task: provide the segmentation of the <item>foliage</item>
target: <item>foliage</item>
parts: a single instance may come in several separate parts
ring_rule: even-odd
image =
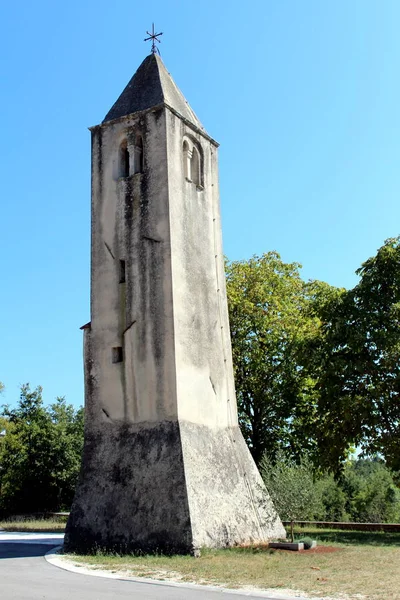
[[[273,463],[265,453],[261,462],[260,469],[263,480],[272,499],[276,509],[282,520],[286,521],[301,520],[313,520],[316,511],[318,511],[320,499],[318,493],[318,489],[314,483],[314,477],[312,465],[307,458],[302,458],[298,463],[284,455],[281,450]]]
[[[359,447],[365,456],[382,456],[391,469],[400,473],[400,237],[388,241],[358,269],[359,283],[351,290],[338,289],[321,282],[302,282],[297,263],[285,264],[277,253],[272,252],[247,260],[227,263],[227,286],[233,355],[240,425],[257,464],[265,451],[273,461],[279,449],[296,460],[306,451],[322,471],[327,469],[339,476],[352,449]],[[342,500],[336,497],[336,515]]]
[[[20,398],[16,408],[3,407],[2,417],[7,421],[7,433],[0,441],[0,509],[3,514],[50,511],[58,510],[71,504],[80,463],[83,439],[83,409],[75,411],[73,407],[67,404],[64,398],[58,398],[52,406],[44,407],[42,397],[42,389],[38,387],[32,391],[27,383],[21,387]]]
[[[315,483],[320,501],[314,516],[315,520],[328,521],[349,521],[350,519],[349,514],[346,512],[347,500],[345,492],[338,482],[334,478],[332,474],[325,473],[318,478]]]
[[[259,257],[255,256],[247,261],[226,262],[229,313],[234,367],[240,425],[255,460],[259,464],[265,451],[272,460],[280,449],[284,449],[288,455],[299,456],[308,444],[310,452],[314,445],[312,436],[305,436],[304,431],[312,428],[316,403],[312,373],[303,368],[304,356],[318,332],[320,321],[316,311],[309,308],[317,302],[322,303],[325,296],[336,289],[318,282],[304,283],[299,274],[300,265],[296,263],[284,263],[276,252],[270,252]]]
[[[350,520],[364,522],[387,523],[400,521],[400,490],[396,487],[393,475],[381,459],[359,459],[355,461],[351,461],[346,464],[340,483],[341,488],[346,499],[346,509]]]
[[[383,523],[400,522],[400,491],[396,485],[394,475],[382,460],[359,458],[355,460],[346,461],[339,480],[335,480],[331,474],[326,474],[318,477],[315,484],[320,498],[319,510],[315,514],[315,520],[332,521],[345,521]]]
[[[284,521],[298,520],[343,521],[385,523],[400,522],[400,490],[396,487],[392,473],[380,459],[360,459],[347,461],[340,480],[335,480],[332,474],[324,474],[316,473],[313,465],[307,457],[301,458],[299,463],[279,452],[274,463],[265,454],[261,462],[261,474],[278,512]]]
[[[317,307],[323,323],[319,336],[313,342],[309,355],[317,381],[318,404],[315,431],[322,461],[327,466],[340,464],[346,454],[349,444],[357,445],[368,455],[381,454],[392,469],[400,471],[400,238],[394,238],[386,241],[374,257],[367,260],[356,273],[361,277],[359,283],[352,289]]]

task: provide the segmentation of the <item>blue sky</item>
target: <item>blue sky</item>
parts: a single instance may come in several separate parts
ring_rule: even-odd
[[[234,260],[276,249],[286,261],[300,261],[305,279],[322,279],[333,285],[351,287],[357,282],[353,271],[389,237],[399,234],[400,146],[400,38],[398,34],[400,3],[396,0],[250,0],[246,3],[236,0],[152,0],[149,4],[132,0],[71,0],[67,3],[51,0],[0,3],[1,134],[0,139],[1,223],[0,282],[0,379],[7,386],[3,401],[14,404],[20,383],[42,384],[46,403],[61,395],[77,406],[83,403],[82,334],[78,327],[89,320],[89,267],[90,137],[86,127],[99,123],[151,48],[142,41],[153,20],[163,33],[160,49],[164,62],[208,132],[220,142],[220,181],[225,253]]]

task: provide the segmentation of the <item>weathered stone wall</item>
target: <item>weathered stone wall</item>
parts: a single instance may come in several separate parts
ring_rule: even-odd
[[[97,417],[103,420],[136,422],[175,419],[177,415],[176,401],[171,277],[166,147],[165,112],[162,108],[137,117],[107,124],[93,129],[92,220],[91,345],[90,367],[96,404],[101,412]],[[144,172],[125,177],[119,177],[118,165],[119,149],[122,141],[134,137],[138,133],[142,134],[144,147]],[[123,362],[112,363],[112,347],[123,347]],[[126,283],[119,283],[120,260],[125,260]]]
[[[218,186],[217,145],[201,134],[196,132],[173,113],[167,111],[167,142],[168,154],[173,294],[178,407],[178,418],[213,427],[233,426],[237,424],[237,417],[228,321],[222,246]],[[187,180],[184,175],[182,143],[185,138],[193,139],[203,158],[203,179],[201,187]]]
[[[193,545],[195,549],[205,547],[218,547],[265,542],[269,539],[286,537],[286,533],[240,431],[239,427],[212,428],[206,425],[199,425],[188,422],[180,422],[180,432],[182,443],[186,485],[192,526]]]
[[[82,472],[67,527],[65,545],[68,551],[91,552],[102,549],[124,552],[139,551],[143,552],[188,553],[192,551],[192,533],[185,478],[179,426],[176,422],[169,422],[137,424],[104,422],[98,427],[90,426],[86,433]]]

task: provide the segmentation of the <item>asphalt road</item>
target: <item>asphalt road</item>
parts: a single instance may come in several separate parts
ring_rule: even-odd
[[[260,596],[241,595],[215,591],[191,589],[187,588],[101,578],[68,572],[50,564],[45,559],[43,555],[53,547],[60,544],[62,540],[48,536],[25,539],[29,536],[14,536],[0,532],[0,600],[89,600],[215,600],[248,600]]]

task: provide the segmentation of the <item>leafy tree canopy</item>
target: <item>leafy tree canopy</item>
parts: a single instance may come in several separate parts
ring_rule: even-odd
[[[392,469],[400,471],[400,237],[387,240],[374,257],[367,260],[357,272],[360,277],[359,283],[351,290],[336,297],[321,307],[319,313],[323,323],[320,336],[315,340],[310,356],[316,374],[318,398],[316,431],[321,456],[326,466],[338,464],[343,458],[350,443],[359,446],[366,455],[380,454]]]
[[[56,402],[48,408],[43,405],[41,386],[32,391],[27,383],[21,387],[20,398],[16,408],[3,407],[2,418],[6,428],[6,435],[0,439],[0,510],[4,513],[19,513],[52,511],[70,507],[79,468],[83,441],[83,409],[76,410],[62,398],[57,398]]]
[[[270,252],[259,257],[255,256],[247,261],[226,262],[227,287],[233,358],[240,424],[246,440],[258,465],[264,453],[273,458],[281,448],[290,456],[299,456],[306,447],[311,451],[315,444],[312,436],[304,434],[314,423],[317,403],[314,390],[315,382],[311,372],[304,368],[304,355],[308,353],[310,345],[314,343],[320,327],[320,319],[316,310],[311,310],[311,306],[325,306],[339,291],[321,282],[305,283],[300,276],[300,265],[296,263],[284,263],[276,252]]]
[[[365,456],[382,456],[393,471],[400,471],[400,238],[391,238],[358,269],[359,283],[351,290],[338,289],[320,281],[304,282],[300,276],[300,264],[285,264],[277,253],[271,252],[247,261],[227,262],[227,286],[233,355],[240,424],[257,464],[265,452],[273,460],[279,450],[296,459],[306,452],[322,470],[327,469],[340,473],[352,447],[359,447]]]

